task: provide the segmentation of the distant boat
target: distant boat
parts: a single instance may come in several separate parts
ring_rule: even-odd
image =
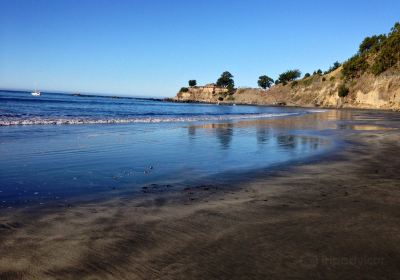
[[[33,91],[35,92],[31,92],[31,95],[34,96],[40,96],[41,94],[41,92],[37,90]]]

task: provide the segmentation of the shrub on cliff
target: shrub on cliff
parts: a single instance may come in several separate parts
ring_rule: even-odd
[[[180,90],[180,92],[187,92],[190,90],[186,87],[182,87]]]
[[[338,91],[338,96],[342,98],[342,97],[346,97],[348,95],[349,91],[349,89],[343,84],[339,86]]]
[[[306,73],[304,76],[304,78],[307,78],[311,76],[310,73]]]
[[[356,77],[363,73],[368,67],[368,62],[367,64],[366,58],[364,54],[356,54],[348,60],[343,64],[342,73],[343,76],[348,79]]]
[[[385,40],[386,39],[386,35],[375,35],[371,37],[366,37],[362,42],[359,47],[359,53],[363,53],[367,51],[373,50],[374,51],[378,51],[380,47]]]
[[[328,74],[339,68],[341,65],[337,60],[328,70],[324,72],[324,74]]]
[[[296,80],[298,78],[301,76],[301,72],[297,69],[293,70],[289,70],[285,72],[280,74],[278,79],[280,83],[287,84],[287,82]]]
[[[226,71],[224,72],[223,72],[218,80],[217,79],[216,85],[222,87],[229,88],[227,89],[232,90],[234,87],[234,83],[233,76],[230,72]]]
[[[268,76],[267,75],[263,75],[259,77],[258,82],[258,86],[264,89],[269,88],[274,82],[274,80]]]
[[[195,80],[190,80],[189,79],[188,84],[190,87],[195,87],[197,85],[197,81]]]

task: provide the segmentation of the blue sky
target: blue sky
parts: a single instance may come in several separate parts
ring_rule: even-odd
[[[171,96],[190,79],[196,79],[199,84],[214,82],[223,71],[228,70],[234,75],[237,86],[256,86],[258,75],[267,74],[275,79],[280,72],[297,67],[304,73],[313,71],[319,68],[326,69],[336,60],[343,61],[355,53],[361,40],[366,36],[388,32],[395,22],[400,20],[400,1],[391,0],[367,1],[312,1],[206,0],[202,1],[180,0],[136,0],[127,1],[121,0],[0,0],[0,88],[31,89],[37,87],[43,90],[73,91],[138,96]]]

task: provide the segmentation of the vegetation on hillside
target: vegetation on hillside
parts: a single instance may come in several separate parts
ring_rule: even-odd
[[[190,90],[186,87],[182,87],[179,92],[181,93],[182,92],[187,92]]]
[[[313,75],[322,75],[322,73],[323,73],[321,69],[319,69],[315,71],[314,70]]]
[[[226,71],[224,72],[223,72],[218,80],[217,79],[216,85],[219,86],[227,88],[230,91],[234,89],[234,82],[233,77],[234,77],[230,72]]]
[[[271,87],[271,86],[274,82],[274,80],[268,76],[267,75],[263,75],[259,77],[258,82],[258,86],[264,89]]]
[[[324,72],[324,74],[328,74],[334,71],[340,67],[341,65],[337,60],[328,70]]]
[[[393,67],[399,67],[400,61],[400,23],[396,23],[388,34],[375,35],[370,37],[366,37],[360,44],[358,53],[352,57],[343,64],[342,74],[347,79],[351,79],[359,76],[366,72],[369,72],[375,75],[378,75]]]
[[[338,96],[341,97],[346,97],[348,95],[349,91],[349,89],[343,84],[339,86],[338,91]]]
[[[189,80],[188,83],[189,87],[195,87],[197,85],[197,81],[195,80]]]
[[[293,81],[297,79],[301,76],[301,74],[300,70],[296,69],[292,70],[289,70],[285,72],[280,74],[278,78],[278,83],[283,83],[285,86],[287,83],[288,82]]]

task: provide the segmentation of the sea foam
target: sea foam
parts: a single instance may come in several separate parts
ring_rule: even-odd
[[[210,115],[198,116],[194,116],[158,117],[157,116],[151,117],[113,118],[102,118],[98,119],[94,118],[81,118],[77,117],[73,118],[59,118],[45,117],[47,118],[37,117],[26,118],[4,117],[0,117],[0,126],[29,125],[68,125],[91,124],[113,124],[136,123],[149,123],[184,122],[211,121],[222,121],[248,119],[264,119],[282,117],[299,115],[299,113],[258,113],[253,114]]]

